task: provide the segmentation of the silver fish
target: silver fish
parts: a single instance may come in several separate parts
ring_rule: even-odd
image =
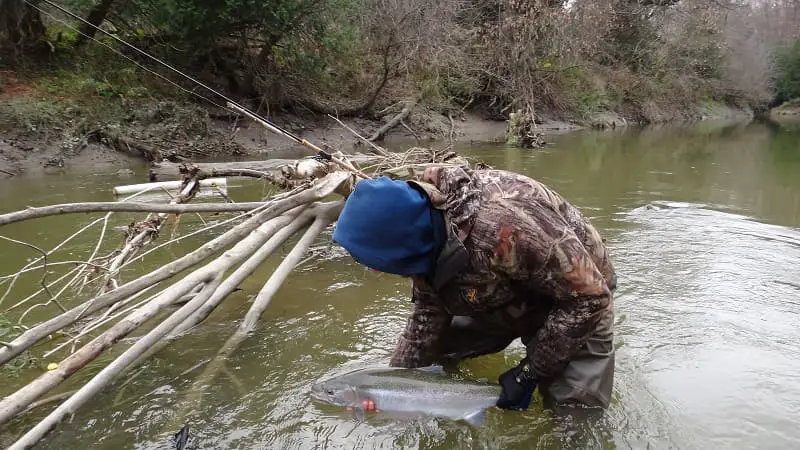
[[[315,383],[311,390],[312,398],[320,402],[332,405],[352,408],[361,420],[364,416],[364,401],[373,401],[376,410],[382,413],[430,416],[455,420],[462,420],[475,425],[483,424],[486,409],[496,404],[501,392],[500,386],[482,383],[459,381],[448,377],[438,365],[425,368],[411,369],[388,367],[361,369]]]

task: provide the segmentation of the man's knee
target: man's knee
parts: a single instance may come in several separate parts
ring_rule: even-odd
[[[552,408],[570,407],[568,405],[581,405],[585,407],[593,407],[605,409],[610,405],[613,387],[615,364],[615,350],[613,342],[613,312],[609,311],[600,322],[595,332],[584,346],[573,359],[569,362],[561,373],[551,379],[545,380],[540,384],[540,391],[545,401],[545,407]]]

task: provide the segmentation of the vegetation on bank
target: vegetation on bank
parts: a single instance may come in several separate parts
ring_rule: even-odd
[[[398,113],[401,101],[417,102],[446,115],[471,110],[493,119],[507,119],[510,113],[583,122],[605,112],[617,112],[631,122],[649,123],[697,117],[711,105],[726,105],[744,109],[760,109],[800,97],[800,0],[757,3],[726,0],[606,0],[600,1],[498,0],[288,0],[201,2],[194,0],[62,0],[58,4],[268,116],[281,111],[307,111],[378,119]],[[34,100],[4,101],[5,117],[31,127],[72,114],[112,116],[124,121],[143,101],[198,98],[133,64],[131,60],[220,105],[225,101],[50,5],[48,1],[0,0],[5,18],[0,21],[0,61],[10,76],[27,78]]]

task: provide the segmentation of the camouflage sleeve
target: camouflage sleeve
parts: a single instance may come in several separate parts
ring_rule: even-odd
[[[549,377],[560,371],[588,340],[604,311],[611,306],[612,295],[604,279],[589,253],[561,215],[548,205],[535,202],[526,206],[524,214],[515,216],[514,231],[503,236],[503,229],[509,230],[509,226],[500,228],[501,245],[497,248],[503,250],[503,237],[513,240],[505,249],[514,249],[516,264],[511,276],[531,285],[534,290],[545,293],[554,299],[554,305],[527,352],[535,372],[542,377]]]
[[[390,362],[390,366],[401,367],[422,367],[432,364],[438,355],[438,345],[443,334],[449,326],[452,317],[436,302],[435,294],[415,286],[412,291],[414,308],[409,318],[405,329],[399,339]]]

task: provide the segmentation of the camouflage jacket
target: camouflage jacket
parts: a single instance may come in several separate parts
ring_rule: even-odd
[[[434,168],[426,170],[421,182],[412,182],[427,193],[433,206],[444,211],[450,240],[439,258],[433,277],[414,277],[412,291],[413,311],[396,347],[390,365],[416,368],[433,363],[439,355],[439,341],[454,315],[490,317],[497,326],[517,337],[528,337],[532,344],[527,344],[529,358],[538,377],[554,376],[587,341],[600,317],[612,306],[616,277],[601,236],[573,205],[543,184],[518,174],[499,170],[473,170],[458,168]]]

